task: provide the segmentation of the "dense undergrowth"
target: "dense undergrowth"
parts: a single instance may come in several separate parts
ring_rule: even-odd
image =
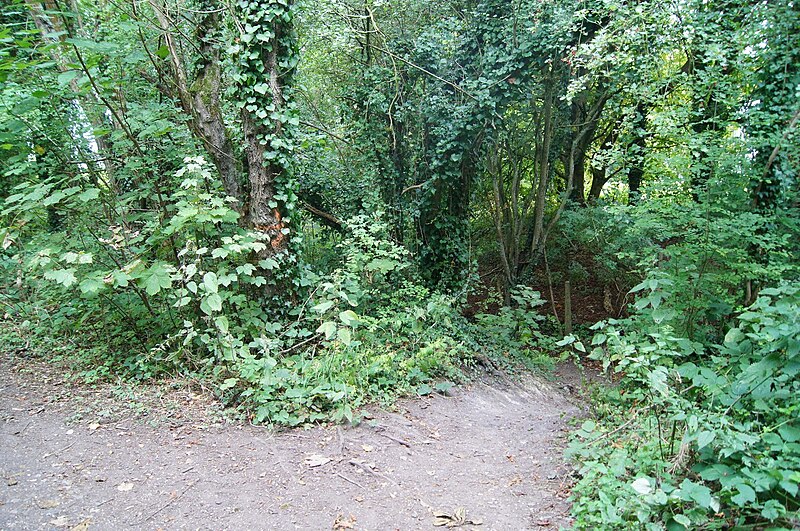
[[[37,204],[61,202],[76,208],[102,210],[102,203],[89,204],[101,191],[75,189],[64,197],[54,197],[48,183],[18,186],[6,202],[5,215],[14,216],[19,229],[7,231],[2,261],[5,290],[3,303],[7,317],[29,334],[55,340],[69,337],[77,370],[86,380],[111,377],[145,379],[180,373],[207,379],[223,400],[247,413],[254,422],[296,425],[325,419],[352,420],[359,405],[369,400],[385,400],[401,394],[443,391],[462,379],[465,371],[492,358],[541,365],[550,362],[542,347],[541,316],[532,311],[543,303],[538,293],[521,286],[514,291],[515,305],[497,315],[479,314],[470,322],[459,313],[462,295],[433,292],[416,281],[415,265],[405,250],[389,240],[381,214],[351,218],[345,237],[330,247],[329,269],[321,271],[285,255],[259,260],[256,254],[267,246],[256,233],[237,227],[237,213],[227,206],[204,160],[197,157],[176,173],[175,211],[168,219],[130,227],[110,226],[104,230],[85,224],[66,225],[61,231],[39,234],[25,232],[41,213]],[[274,273],[272,290],[264,290],[266,272]]]
[[[797,521],[800,474],[800,287],[798,279],[796,224],[793,207],[769,218],[728,208],[654,198],[641,206],[604,205],[567,212],[557,229],[565,234],[549,248],[553,270],[568,280],[584,269],[583,283],[631,285],[629,317],[601,322],[557,343],[558,330],[540,293],[520,285],[512,291],[512,304],[492,313],[478,311],[470,320],[463,316],[464,293],[436,293],[418,282],[418,266],[406,250],[392,241],[381,213],[348,219],[346,234],[327,243],[328,255],[313,266],[302,259],[270,258],[254,264],[264,244],[258,234],[240,227],[204,160],[193,157],[177,173],[171,216],[132,227],[110,226],[101,234],[82,217],[54,232],[28,231],[46,211],[40,204],[52,202],[101,215],[104,203],[90,201],[102,192],[79,188],[55,198],[47,183],[19,185],[7,199],[4,213],[17,221],[6,233],[2,264],[5,350],[31,349],[70,362],[76,377],[89,383],[110,377],[143,380],[178,374],[204,379],[224,401],[255,422],[294,425],[323,420],[354,420],[364,402],[446,390],[476,366],[511,360],[541,367],[550,364],[559,346],[586,353],[616,375],[614,388],[596,390],[592,416],[578,428],[569,452],[579,465],[573,496],[576,528],[657,529],[759,527],[790,529]],[[254,298],[254,289],[265,286],[264,271],[271,271],[281,283]],[[746,288],[756,277],[761,288],[756,301],[748,301]],[[566,256],[592,257],[583,264]],[[561,248],[568,234],[570,249]]]
[[[407,394],[442,392],[479,366],[515,363],[546,367],[560,349],[590,356],[615,374],[615,387],[597,390],[591,415],[577,431],[570,451],[580,466],[574,492],[575,525],[585,529],[797,528],[800,441],[798,419],[800,234],[798,189],[800,22],[797,2],[562,0],[375,1],[347,0],[155,0],[130,6],[114,2],[11,0],[0,5],[0,293],[3,349],[26,349],[62,360],[85,382],[119,377],[140,381],[180,374],[203,380],[224,402],[254,422],[288,426],[331,420],[356,420],[360,404]],[[566,336],[566,283],[586,308],[575,308],[574,335]]]
[[[789,236],[797,233],[792,209],[781,214],[788,230],[768,232],[759,228],[776,220],[689,205],[676,217],[674,205],[662,211],[655,200],[647,205],[648,213],[609,209],[606,228],[628,226],[605,244],[621,257],[634,258],[646,278],[631,290],[630,317],[597,323],[582,341],[572,335],[560,342],[601,362],[614,375],[612,387],[596,389],[591,417],[581,422],[567,453],[578,462],[578,480],[572,491],[576,529],[795,529],[800,523],[800,308],[796,243]],[[764,286],[755,301],[746,301],[748,280],[761,277]],[[633,237],[642,243],[635,246],[616,247]],[[751,253],[756,246],[770,251],[764,256]]]

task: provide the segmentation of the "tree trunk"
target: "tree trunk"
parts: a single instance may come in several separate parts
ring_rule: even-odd
[[[646,116],[648,111],[648,107],[644,102],[640,102],[636,108],[636,115],[633,126],[634,139],[631,143],[630,148],[632,154],[628,176],[629,193],[628,202],[630,205],[634,205],[638,202],[644,173],[645,153],[647,133],[645,129],[646,125]]]
[[[245,199],[239,181],[241,169],[223,119],[220,98],[221,87],[219,50],[212,42],[212,38],[220,23],[217,2],[209,2],[203,9],[196,27],[195,36],[201,56],[193,82],[189,84],[189,75],[180,56],[172,34],[173,21],[165,7],[156,0],[149,0],[156,15],[169,52],[172,71],[172,78],[177,94],[170,94],[177,97],[183,111],[191,117],[190,128],[194,136],[201,141],[220,174],[226,194],[238,200],[237,208],[241,210]]]
[[[542,129],[538,145],[537,178],[536,193],[534,205],[534,216],[529,248],[529,261],[532,265],[540,248],[542,236],[544,232],[544,217],[546,206],[546,199],[550,178],[550,166],[549,155],[553,134],[553,116],[555,104],[553,92],[553,81],[551,76],[547,81],[543,101],[543,112]]]
[[[568,166],[573,142],[567,142],[563,158],[565,175],[571,171],[573,176],[573,186],[569,197],[572,201],[582,206],[586,205],[585,188],[585,169],[587,152],[593,138],[596,127],[596,121],[592,121],[590,128],[577,144],[574,150],[574,157],[571,170]],[[572,104],[571,128],[572,132],[571,139],[576,139],[583,129],[587,120],[586,103],[586,93],[579,96]]]
[[[246,221],[249,226],[265,234],[271,244],[264,254],[275,254],[288,249],[289,231],[286,217],[291,189],[279,198],[278,189],[281,179],[286,183],[293,154],[292,127],[298,123],[295,110],[288,105],[287,98],[297,60],[296,39],[293,28],[294,2],[283,0],[253,0],[248,3],[239,3],[239,16],[243,31],[238,45],[237,98],[240,109],[244,136],[250,196],[246,212]]]

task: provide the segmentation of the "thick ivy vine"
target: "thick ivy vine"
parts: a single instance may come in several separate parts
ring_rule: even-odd
[[[241,36],[230,50],[235,62],[236,69],[232,77],[235,84],[233,98],[240,111],[247,152],[248,171],[250,179],[249,225],[269,236],[273,252],[287,249],[290,217],[296,201],[291,176],[295,131],[300,122],[292,98],[292,79],[299,59],[296,33],[293,27],[296,10],[294,2],[287,0],[241,0],[236,4]]]

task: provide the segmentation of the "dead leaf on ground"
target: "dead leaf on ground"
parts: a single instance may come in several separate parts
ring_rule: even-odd
[[[68,527],[69,525],[69,521],[67,517],[62,515],[62,516],[48,522],[48,525],[50,525],[54,527]]]
[[[61,504],[56,500],[48,499],[44,499],[42,500],[37,500],[37,506],[41,509],[48,509],[55,508]]]
[[[318,467],[328,463],[333,460],[328,457],[318,454],[312,454],[305,458],[305,464],[310,467]]]
[[[86,531],[88,530],[91,523],[91,518],[88,518],[71,528],[71,531]]]
[[[127,482],[122,482],[124,483],[121,483],[117,486],[117,490],[124,492],[130,491],[133,489],[134,485],[133,483]]]
[[[337,517],[333,525],[332,529],[335,531],[339,531],[347,529],[354,529],[356,518],[352,514],[347,517],[340,513]]]
[[[482,525],[483,522],[479,519],[469,518],[466,517],[466,509],[463,507],[458,507],[452,514],[441,511],[433,511],[433,515],[435,518],[433,525],[441,527],[454,528],[466,525]]]
[[[88,428],[90,431],[94,431],[101,427],[99,423],[93,423],[89,425]]]
[[[365,444],[361,445],[362,449],[366,452],[371,452],[374,450],[374,446]]]

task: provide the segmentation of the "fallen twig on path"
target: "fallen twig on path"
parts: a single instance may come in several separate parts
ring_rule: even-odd
[[[169,500],[169,501],[147,517],[141,520],[128,523],[132,526],[141,524],[147,522],[169,506],[175,502],[183,497],[187,491],[193,487],[200,479],[196,479],[185,488],[180,494]]]
[[[384,480],[396,485],[397,483],[389,478],[371,469],[371,467],[364,463],[354,459],[350,459],[348,463],[376,477]]]
[[[73,442],[63,447],[62,448],[51,453],[45,454],[43,457],[43,459],[51,456],[59,454],[67,450],[76,444]]]
[[[348,482],[361,488],[364,489],[365,487],[359,483],[349,478],[338,472],[337,471],[336,475],[341,478]]]
[[[22,436],[27,428],[31,425],[32,421],[28,421],[24,427],[20,430],[14,433],[13,435],[20,436]]]
[[[406,441],[403,440],[393,436],[379,431],[378,434],[391,440],[406,447],[411,448],[411,444]]]

